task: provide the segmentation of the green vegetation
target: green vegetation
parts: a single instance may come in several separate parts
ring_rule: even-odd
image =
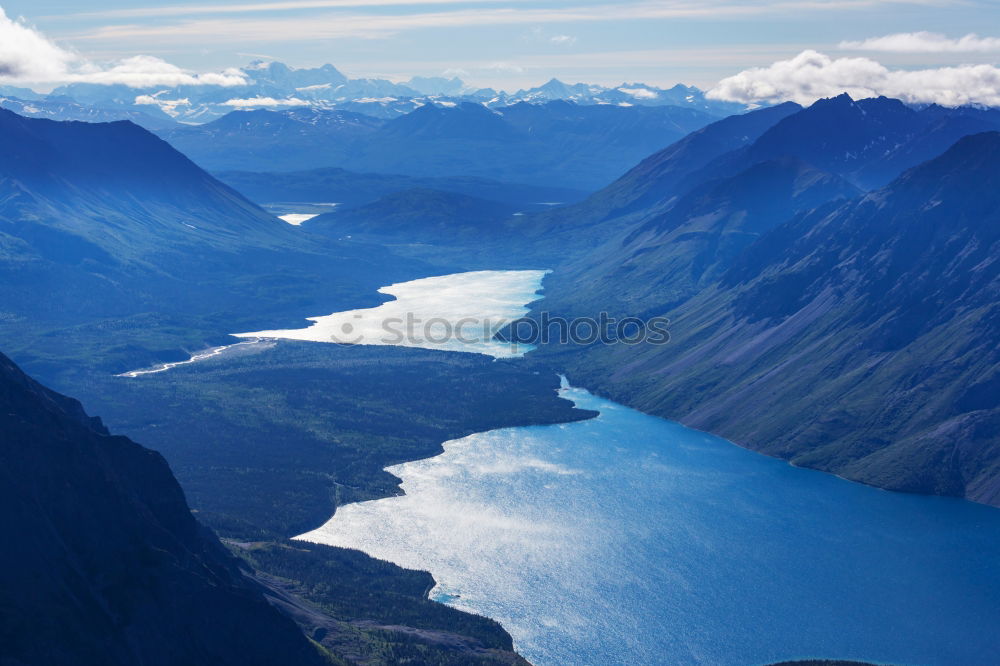
[[[293,615],[307,634],[335,654],[373,664],[419,663],[428,664],[525,663],[512,652],[509,635],[494,621],[461,612],[426,599],[434,580],[426,573],[405,570],[354,551],[287,540],[324,523],[342,503],[390,496],[399,492],[397,479],[383,470],[386,465],[436,455],[444,441],[499,427],[572,421],[593,416],[557,396],[558,378],[552,371],[532,371],[527,363],[498,361],[485,356],[388,347],[357,347],[308,343],[282,342],[237,348],[231,355],[132,379],[89,373],[63,377],[92,413],[101,414],[113,431],[125,433],[166,456],[199,519],[227,539],[232,550],[257,571],[265,584],[314,603],[323,613]]]
[[[91,412],[101,414],[113,430],[124,433],[165,454],[201,519],[224,536],[246,540],[297,535],[325,523],[338,504],[395,495],[399,480],[382,470],[388,465],[438,454],[445,440],[500,427],[570,421],[590,416],[555,396],[558,380],[552,372],[535,374],[514,363],[495,361],[487,356],[404,349],[283,342],[234,350],[231,356],[132,379],[108,376],[92,377],[72,387]]]
[[[481,650],[481,661],[492,661],[500,657],[510,657],[513,649],[511,638],[496,621],[460,611],[427,599],[426,594],[435,582],[426,572],[404,570],[356,551],[303,542],[232,543],[233,550],[255,568],[283,581],[291,591],[312,602],[332,618],[363,618],[312,634],[335,653],[349,653],[363,642],[371,657],[395,663],[404,657],[420,659],[420,663],[447,664],[468,662],[454,659],[469,658]],[[465,655],[436,655],[419,637],[435,636],[446,630],[439,638],[464,647],[461,651]],[[386,627],[407,627],[409,636],[400,631],[389,631]],[[359,634],[367,640],[359,642]]]

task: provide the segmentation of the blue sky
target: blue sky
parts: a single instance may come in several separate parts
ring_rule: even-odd
[[[900,33],[932,31],[954,40],[973,32],[984,38],[1000,37],[1000,7],[996,0],[673,0],[468,1],[444,0],[435,3],[410,0],[219,0],[210,3],[179,0],[78,2],[65,0],[0,0],[0,5],[11,19],[23,17],[28,25],[66,49],[98,64],[143,53],[193,71],[220,71],[262,56],[302,67],[330,62],[352,76],[380,76],[399,80],[414,75],[456,74],[474,84],[511,89],[538,84],[551,77],[608,84],[636,81],[667,86],[680,81],[710,88],[723,78],[750,67],[764,67],[812,48],[835,58],[864,55],[892,68],[914,69],[1000,61],[1000,46],[967,49],[853,50],[840,44]]]

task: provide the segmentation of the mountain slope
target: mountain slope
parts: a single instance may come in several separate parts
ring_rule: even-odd
[[[965,108],[948,109],[941,107],[914,109],[897,100],[883,97],[854,100],[846,93],[834,98],[823,99],[777,123],[745,149],[722,157],[709,166],[700,178],[713,177],[737,171],[759,162],[787,156],[793,156],[826,171],[840,175],[865,191],[886,185],[905,170],[938,155],[963,136],[989,130],[1000,130],[1000,111]]]
[[[691,133],[678,141],[647,157],[620,177],[578,204],[543,214],[528,217],[519,224],[519,230],[530,235],[542,238],[554,232],[565,231],[575,234],[582,228],[622,217],[626,220],[614,226],[625,227],[629,216],[635,214],[642,215],[659,204],[666,204],[674,197],[684,192],[678,188],[687,176],[720,156],[742,147],[753,141],[775,123],[800,109],[797,104],[789,103],[723,119]]]
[[[48,382],[54,378],[39,363],[55,369],[98,363],[117,372],[144,365],[163,353],[187,358],[179,349],[219,344],[230,331],[307,311],[333,311],[336,307],[378,302],[371,294],[385,282],[418,277],[425,268],[404,260],[391,260],[386,249],[337,242],[303,234],[259,208],[197,167],[165,142],[131,123],[78,123],[24,118],[0,109],[0,140],[4,145],[0,167],[0,340]],[[69,353],[77,363],[60,363]]]
[[[719,120],[643,160],[620,178],[580,203],[545,213],[526,216],[514,225],[518,233],[534,239],[533,249],[548,248],[551,254],[580,245],[585,255],[604,243],[620,243],[615,234],[667,214],[680,198],[711,184],[739,176],[761,164],[794,160],[841,179],[864,191],[886,184],[905,170],[940,154],[961,137],[987,130],[1000,130],[1000,111],[991,109],[929,107],[922,109],[911,108],[896,99],[876,98],[854,101],[847,95],[818,101],[806,109],[789,103]]]
[[[97,419],[88,418],[77,401],[52,393],[24,375],[8,358],[0,354],[0,476],[0,510],[4,531],[10,538],[0,558],[0,662],[23,664],[178,664],[328,664],[289,620],[273,609],[211,533],[195,521],[163,458],[123,437],[110,436]]]
[[[560,307],[575,314],[586,314],[594,308],[608,310],[623,316],[668,308],[685,300],[720,278],[735,258],[769,231],[799,212],[810,210],[828,202],[857,196],[860,192],[840,177],[818,170],[792,157],[759,163],[732,177],[706,183],[678,199],[664,212],[650,216],[638,225],[628,226],[606,244],[604,251],[585,254],[582,259],[569,263],[550,277],[547,284],[560,295],[558,301]],[[574,289],[576,284],[589,284],[589,289]]]
[[[613,347],[561,353],[574,378],[640,408],[716,432],[754,449],[857,480],[893,489],[955,495],[1000,505],[1000,360],[996,343],[1000,336],[1000,145],[1000,133],[985,133],[964,138],[943,155],[908,172],[884,188],[842,205],[829,204],[774,228],[737,258],[722,279],[670,311],[672,342],[662,346]]]

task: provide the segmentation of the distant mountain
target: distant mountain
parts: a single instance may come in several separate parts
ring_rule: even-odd
[[[289,89],[299,89],[322,86],[337,86],[347,84],[349,79],[331,64],[326,64],[316,68],[293,68],[276,61],[255,60],[242,70],[257,84],[264,87],[269,91],[285,91]]]
[[[327,110],[346,110],[388,119],[403,115],[425,104],[436,101],[452,103],[472,102],[500,108],[522,102],[540,103],[559,100],[571,101],[583,105],[674,106],[692,109],[718,117],[746,111],[743,105],[707,99],[703,91],[691,86],[677,85],[667,90],[639,83],[624,83],[616,87],[580,83],[567,84],[555,79],[537,87],[510,93],[488,89],[473,89],[457,78],[415,76],[405,83],[375,78],[351,80],[330,64],[314,68],[292,68],[280,62],[257,60],[239,70],[246,79],[246,84],[226,87],[204,85],[192,86],[133,88],[127,86],[78,83],[57,87],[51,95],[58,98],[68,98],[83,105],[122,112],[139,111],[158,117],[169,117],[184,123],[204,123],[216,119],[237,108],[279,108],[301,104]],[[29,100],[46,97],[25,89],[0,88],[0,94]]]
[[[111,436],[98,419],[87,417],[79,403],[46,389],[23,374],[7,357],[0,354],[0,469],[0,522],[8,539],[0,558],[0,663],[16,664],[130,665],[135,664],[329,664],[294,624],[266,601],[260,586],[244,575],[239,564],[193,516],[163,457],[123,437]]]
[[[0,96],[7,97],[12,97],[23,100],[33,100],[42,99],[44,95],[35,92],[28,88],[6,85],[0,85]]]
[[[150,115],[141,110],[107,109],[79,104],[71,99],[51,96],[45,99],[27,99],[15,97],[0,97],[0,107],[27,117],[47,118],[53,120],[69,120],[89,122],[109,122],[121,120],[129,120],[147,129],[154,130],[162,130],[176,126],[176,121],[157,111],[156,115]]]
[[[610,243],[592,253],[597,271],[583,270],[569,283],[556,280],[546,286],[546,305],[559,311],[568,302],[570,313],[628,306],[630,312],[669,316],[673,338],[668,345],[621,345],[549,350],[577,381],[639,408],[726,436],[751,448],[853,479],[892,489],[953,495],[1000,505],[1000,402],[1000,363],[995,342],[1000,338],[1000,269],[994,259],[1000,251],[1000,133],[992,132],[963,137],[943,155],[904,173],[887,186],[846,202],[832,201],[774,225],[779,216],[765,215],[760,238],[713,269],[718,277],[677,304],[672,296],[690,278],[669,262],[683,254],[687,271],[709,247],[717,258],[719,245],[669,233],[707,225],[758,225],[750,216],[756,192],[766,196],[770,190],[747,179],[742,213],[734,217],[732,204],[741,200],[731,180],[701,190],[708,198],[686,197],[656,225],[640,227],[629,240],[632,249],[620,274],[601,273],[600,255],[613,265],[620,246]],[[767,181],[790,183],[783,206],[822,183],[810,204],[844,188],[829,176],[786,161]],[[602,278],[625,291],[618,306],[603,295],[584,305],[573,291]],[[831,139],[828,151],[811,155],[841,166],[842,145]]]
[[[393,193],[418,188],[468,195],[513,205],[519,209],[536,209],[541,204],[564,203],[582,200],[587,194],[578,190],[509,183],[474,177],[426,178],[390,174],[356,173],[337,168],[275,173],[228,171],[215,173],[217,178],[253,201],[261,204],[281,202],[320,203],[336,203],[355,206],[371,203]]]
[[[745,105],[707,99],[703,91],[695,87],[679,84],[669,89],[664,89],[640,83],[623,83],[615,88],[582,83],[568,84],[554,78],[541,86],[509,94],[499,93],[490,105],[504,104],[509,105],[521,102],[539,102],[561,100],[574,102],[583,105],[609,105],[672,106],[695,109],[720,117],[745,112]]]
[[[571,189],[596,189],[616,178],[636,161],[712,121],[711,116],[695,110],[672,107],[625,107],[579,106],[561,101],[538,105],[522,104],[496,111],[479,104],[427,104],[408,114],[385,122],[335,111],[301,110],[236,112],[211,124],[161,132],[161,136],[205,168],[215,171],[235,170],[285,171],[330,167],[421,177],[472,177]]]

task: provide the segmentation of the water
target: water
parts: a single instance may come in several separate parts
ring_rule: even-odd
[[[299,226],[321,214],[331,212],[339,203],[282,202],[274,203],[262,204],[263,208],[288,224],[295,226]]]
[[[232,334],[237,338],[245,338],[243,342],[211,348],[192,354],[189,359],[121,373],[119,377],[134,378],[168,371],[174,368],[253,348],[261,350],[271,348],[275,339],[286,339],[345,344],[390,345],[486,354],[498,358],[519,357],[533,349],[531,345],[502,342],[493,338],[495,332],[528,312],[527,305],[539,298],[543,278],[548,271],[539,270],[501,271],[474,271],[420,279],[382,287],[378,292],[394,296],[394,300],[373,308],[352,310],[309,319],[313,324],[307,328]]]
[[[528,313],[527,305],[538,299],[545,270],[503,270],[498,271],[476,271],[426,278],[390,285],[379,289],[380,293],[395,296],[393,300],[374,308],[359,309],[308,318],[314,324],[300,329],[270,330],[233,334],[241,338],[286,339],[345,344],[389,345],[486,354],[499,358],[520,356],[534,348],[530,345],[505,343],[492,337],[507,323]]]
[[[191,364],[232,353],[236,350],[254,347],[260,350],[273,348],[274,343],[264,341],[260,339],[250,339],[242,342],[210,348],[206,350],[192,354],[188,359],[180,361],[162,363],[146,368],[129,371],[116,375],[117,377],[136,378],[142,376],[164,372],[179,366]]]
[[[580,389],[563,392],[581,407],[601,411],[598,419],[579,423],[492,431],[449,442],[441,456],[389,468],[402,479],[405,496],[345,506],[324,526],[299,538],[362,550],[404,566],[432,571],[439,584],[432,594],[441,601],[498,619],[513,635],[517,649],[537,666],[700,664],[744,666],[800,657],[848,658],[928,666],[986,665],[1000,662],[1000,510],[956,500],[890,493],[788,465],[740,448],[718,438],[599,399]]]
[[[288,213],[290,214],[279,215],[278,218],[293,226],[299,226],[303,223],[318,216],[318,214]]]

